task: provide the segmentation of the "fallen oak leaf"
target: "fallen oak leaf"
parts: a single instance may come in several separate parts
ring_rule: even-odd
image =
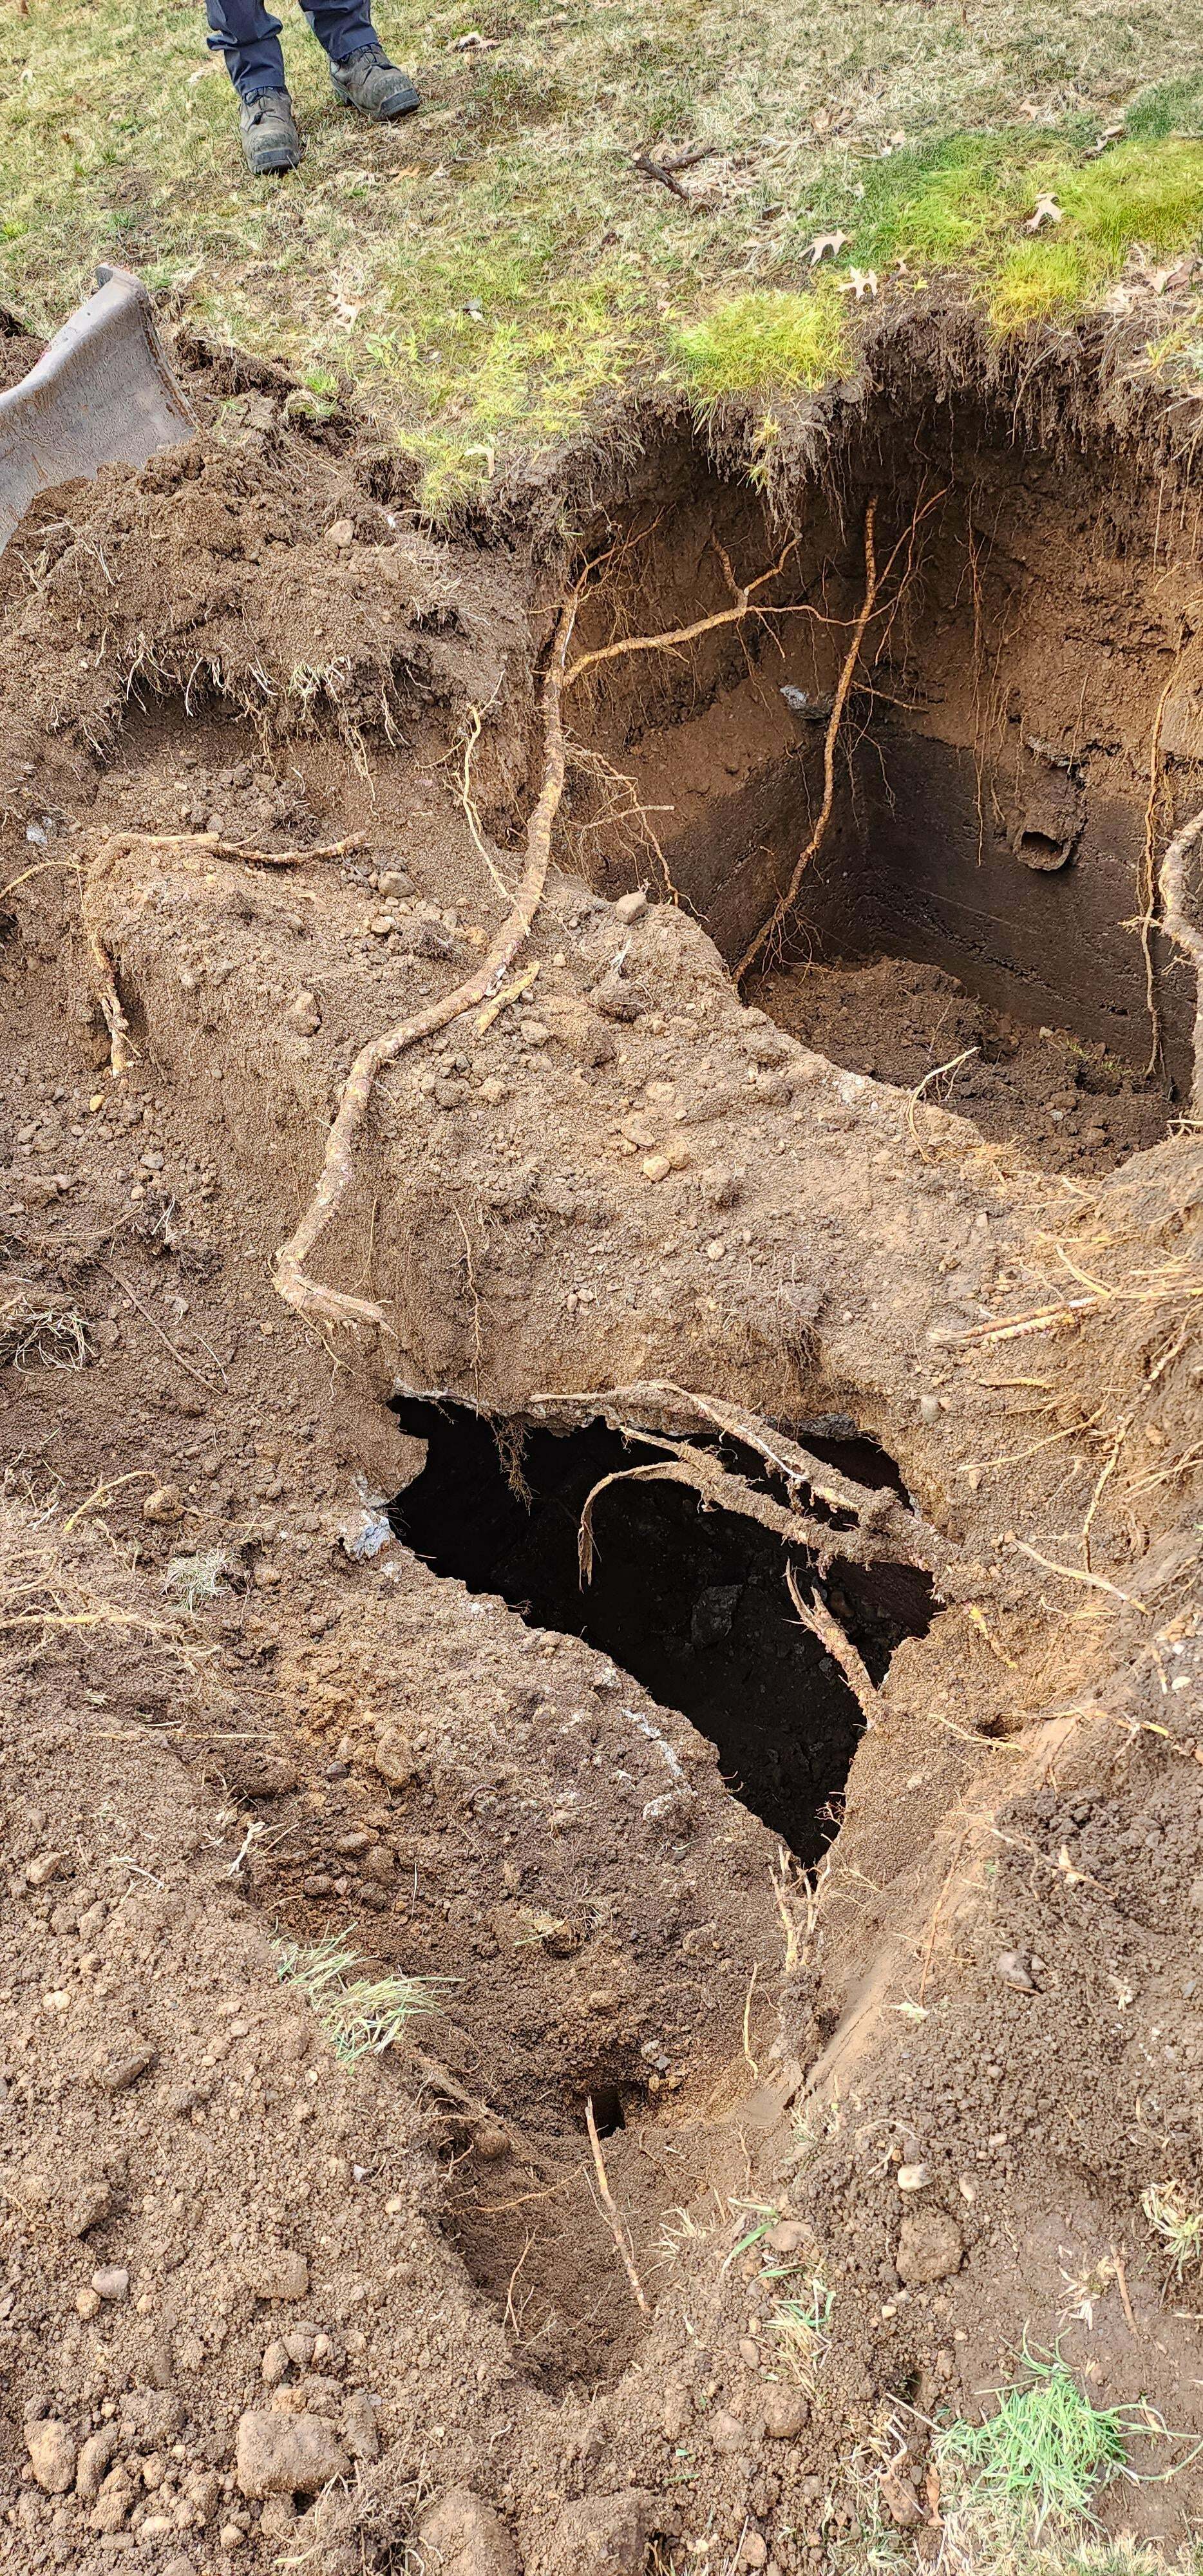
[[[1035,234],[1047,223],[1060,223],[1063,219],[1063,211],[1053,196],[1047,193],[1038,194],[1034,212],[1025,222],[1023,228],[1026,232]]]
[[[867,295],[874,298],[878,291],[878,277],[876,271],[850,267],[846,280],[839,281],[837,291],[843,294],[852,294],[858,303]]]
[[[837,258],[839,253],[853,238],[852,234],[838,230],[816,235],[809,244],[809,263],[813,269],[828,253]]]
[[[1098,158],[1125,132],[1125,125],[1122,119],[1105,128],[1093,145],[1085,150],[1083,158],[1088,161]]]

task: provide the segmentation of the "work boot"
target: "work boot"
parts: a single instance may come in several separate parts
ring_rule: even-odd
[[[255,176],[276,173],[297,167],[301,161],[303,148],[293,115],[291,99],[286,89],[262,91],[242,103],[240,120],[244,152],[249,169]]]
[[[391,64],[377,42],[338,62],[331,62],[331,78],[337,97],[375,121],[388,121],[411,113],[421,106],[420,95],[407,75]]]

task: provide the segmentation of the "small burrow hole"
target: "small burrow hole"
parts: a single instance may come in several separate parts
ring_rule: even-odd
[[[618,1482],[596,1497],[593,1509],[594,1565],[591,1583],[581,1582],[577,1537],[585,1501],[602,1479],[663,1455],[597,1421],[566,1434],[490,1419],[460,1405],[403,1399],[395,1407],[403,1430],[427,1442],[426,1464],[390,1507],[394,1528],[438,1573],[458,1577],[473,1591],[498,1594],[532,1624],[580,1636],[641,1683],[659,1703],[680,1710],[714,1744],[728,1788],[808,1865],[820,1855],[838,1825],[843,1790],[863,1724],[860,1707],[835,1662],[797,1618],[784,1581],[790,1561],[808,1581],[807,1559],[751,1518],[703,1507],[695,1491],[673,1483]],[[858,1566],[836,1559],[824,1593],[878,1681],[902,1635],[924,1632],[931,1615],[930,1579],[907,1565]],[[823,1441],[826,1459],[871,1486],[897,1482],[897,1470],[873,1444],[850,1435]],[[760,1482],[766,1472],[751,1454],[724,1443],[724,1461]]]

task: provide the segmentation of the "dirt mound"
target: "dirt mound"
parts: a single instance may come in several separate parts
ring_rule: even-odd
[[[632,635],[728,613],[767,536],[759,504],[677,455],[642,556],[641,494],[582,610],[582,650],[624,645],[570,706],[575,791],[534,932],[502,990],[382,1071],[321,1253],[331,1285],[383,1310],[384,1326],[301,1326],[272,1286],[364,1038],[458,986],[509,911],[547,572],[383,526],[354,457],[229,421],[137,476],[47,498],[5,559],[0,662],[6,780],[0,1393],[10,1481],[0,1542],[11,1965],[1,2012],[6,2266],[4,2508],[24,2566],[139,2564],[207,2576],[229,2564],[312,2563],[330,2576],[438,2562],[453,2576],[848,2567],[851,2552],[936,2554],[951,2502],[948,2444],[1027,2351],[1056,2351],[1107,2407],[1149,2401],[1126,2456],[1146,2483],[1105,2490],[1108,2527],[1159,2538],[1191,2509],[1197,2404],[1191,2216],[1203,2197],[1192,1902],[1202,1879],[1198,1331],[1203,1150],[1177,1116],[1185,979],[1152,950],[1167,1037],[1157,1098],[1071,1019],[1007,1053],[1005,1003],[935,959],[884,966],[832,938],[824,982],[776,965],[750,1009],[688,904],[663,891],[648,822],[682,894],[761,915],[821,808],[822,756],[788,753],[770,636],[843,628],[864,573],[801,494],[817,565],[638,673]],[[1116,843],[1081,878],[1079,917],[1143,993],[1133,918],[1137,721],[1118,690]],[[867,732],[839,735],[824,899],[845,922],[879,842],[858,839]],[[996,1087],[937,1098],[943,1012]],[[1057,1049],[1080,1066],[1069,1137],[1039,1133]],[[1194,747],[1156,770],[1158,842],[1194,787]],[[738,718],[739,869],[715,745]],[[841,639],[816,644],[788,685],[820,696]],[[937,634],[963,519],[930,560]],[[1105,1140],[1082,1133],[1080,1091],[1122,1104]],[[977,850],[953,832],[941,876],[963,898]],[[1021,983],[1034,912],[990,967]],[[120,1000],[129,1061],[118,1079],[102,1002]],[[1172,1131],[1114,1172],[1146,1112]],[[1082,954],[1054,961],[1062,998],[1083,986]]]

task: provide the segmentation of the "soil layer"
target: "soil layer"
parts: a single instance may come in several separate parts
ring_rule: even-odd
[[[357,1046],[463,979],[504,916],[540,763],[532,689],[566,564],[422,531],[372,451],[290,429],[272,386],[239,395],[197,376],[208,427],[186,448],[39,503],[0,572],[0,785],[5,863],[1,1594],[8,1973],[2,1983],[4,2512],[16,2566],[203,2576],[290,2559],[330,2576],[440,2564],[449,2576],[626,2576],[702,2563],[818,2574],[871,2542],[933,2558],[955,2497],[933,2470],[930,2426],[980,2414],[1029,2350],[1058,2348],[1101,2403],[1161,2409],[1099,2517],[1168,2544],[1200,2501],[1197,2294],[1168,2273],[1147,2195],[1203,2192],[1194,1900],[1203,1881],[1198,1291],[1203,1148],[1180,1103],[1192,997],[1158,934],[1150,948],[1164,1054],[1150,1090],[1138,895],[1154,712],[1157,845],[1197,789],[1185,613],[1195,524],[1184,486],[1152,508],[1098,410],[1058,473],[912,384],[906,438],[870,405],[839,416],[842,484],[798,486],[796,548],[765,605],[822,611],[701,638],[692,659],[624,656],[572,704],[574,796],[518,980],[381,1073],[319,1275],[383,1308],[385,1327],[303,1327],[272,1285]],[[584,603],[581,641],[687,624],[792,542],[677,433],[611,489],[604,523],[621,548]],[[817,944],[813,973],[777,959],[752,1005],[729,973],[818,807],[816,757],[780,689],[827,690],[858,598],[862,501],[877,489],[892,606],[867,667],[905,717],[865,704],[840,749],[833,831],[786,945]],[[570,1565],[542,1595],[547,1449],[594,1427],[599,1474],[676,1465],[696,1487],[616,1482],[596,1505],[595,1543],[631,1664],[599,1645]],[[823,1831],[795,1848],[700,1704],[669,1697],[670,1648],[700,1660],[735,1635],[731,1695],[777,1779],[814,1764]],[[942,884],[1008,885],[989,974],[941,895],[921,955],[896,890],[918,833]],[[503,1453],[505,1496],[462,1453],[438,1525],[417,1527],[434,1406]],[[863,783],[897,725],[892,837]],[[695,1490],[718,1467],[745,1480],[734,1532]],[[100,997],[113,973],[131,1058],[115,1080]],[[1062,869],[1041,864],[1054,793],[1074,800]],[[974,563],[991,736],[975,731]],[[927,475],[953,458],[956,496],[924,518]],[[947,1107],[930,1073],[974,1045]],[[1092,655],[1064,653],[1065,583]],[[925,1616],[889,1615],[894,1567]]]

